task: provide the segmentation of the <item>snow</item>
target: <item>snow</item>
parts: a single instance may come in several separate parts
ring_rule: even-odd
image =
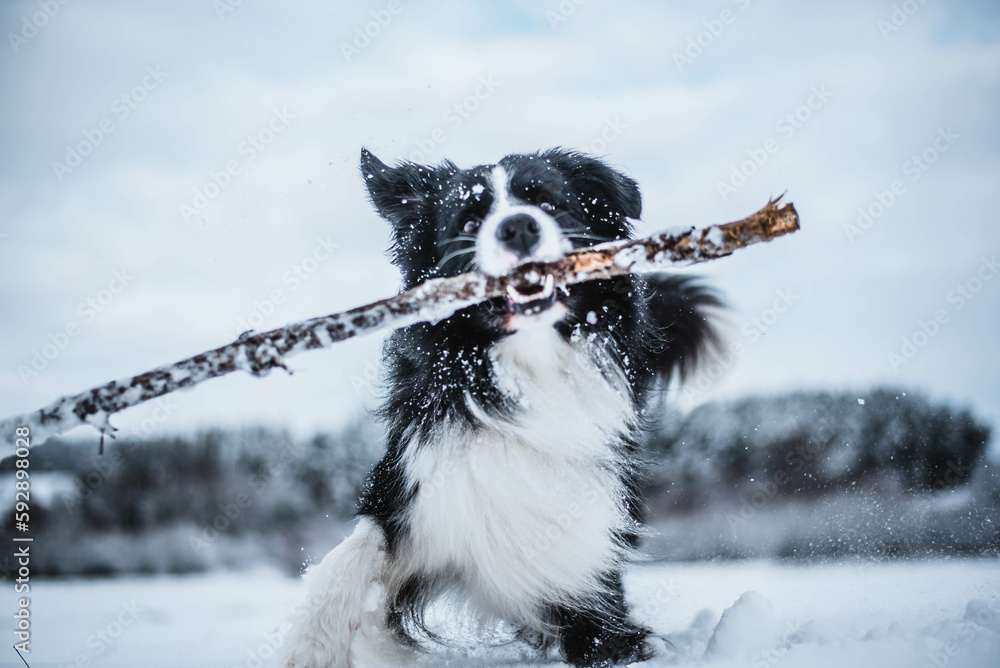
[[[875,668],[915,667],[992,668],[1000,662],[1000,561],[948,560],[944,561],[792,565],[770,562],[660,564],[637,567],[625,580],[637,617],[665,636],[664,655],[644,664],[653,667],[676,665],[720,668],[781,666]],[[32,668],[95,664],[111,668],[273,666],[274,648],[282,642],[281,623],[303,592],[300,582],[268,569],[205,575],[32,582]],[[509,647],[476,652],[476,659],[463,660],[426,656],[421,665],[524,666],[522,652]]]
[[[625,268],[631,268],[636,265],[640,265],[645,262],[647,253],[645,247],[637,245],[630,248],[626,248],[618,252],[614,258],[614,263],[619,266]]]
[[[721,228],[717,226],[714,226],[709,229],[704,238],[705,241],[717,248],[722,248],[725,240],[725,236]]]
[[[679,238],[692,233],[695,229],[695,227],[690,225],[672,225],[674,226],[661,227],[658,231],[658,235],[665,237]]]
[[[32,508],[49,508],[71,495],[77,489],[77,479],[64,472],[30,471],[30,499],[32,503]],[[16,500],[15,494],[17,490],[15,486],[18,481],[12,474],[0,481],[0,513],[13,513],[15,508]]]

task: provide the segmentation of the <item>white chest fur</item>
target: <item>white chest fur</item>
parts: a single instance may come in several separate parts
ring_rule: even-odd
[[[412,543],[408,558],[412,570],[455,574],[475,605],[513,620],[536,621],[539,600],[577,600],[595,592],[595,575],[615,566],[623,555],[612,534],[627,523],[614,443],[627,427],[632,413],[623,382],[602,375],[582,344],[567,344],[550,326],[518,331],[494,347],[494,365],[507,392],[521,405],[514,424],[480,415],[482,425],[476,429],[450,428],[434,442],[414,450],[406,462],[408,476],[420,485],[410,518]]]

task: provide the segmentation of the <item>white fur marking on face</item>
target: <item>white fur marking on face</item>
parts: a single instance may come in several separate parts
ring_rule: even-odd
[[[491,170],[490,177],[492,182],[494,197],[493,210],[510,206],[509,181],[508,176],[505,169],[498,165]]]
[[[537,206],[523,203],[511,195],[509,188],[509,178],[505,169],[497,164],[492,170],[489,176],[493,197],[493,203],[479,231],[476,246],[476,263],[479,269],[488,275],[499,276],[509,273],[515,266],[524,261],[545,261],[557,259],[571,247],[554,218]],[[539,224],[541,240],[538,246],[528,258],[519,258],[513,253],[505,249],[496,237],[497,228],[502,221],[511,216],[523,213],[532,216]]]

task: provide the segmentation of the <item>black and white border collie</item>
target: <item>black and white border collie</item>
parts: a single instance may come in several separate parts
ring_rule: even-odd
[[[433,636],[422,613],[430,602],[446,594],[485,618],[505,620],[542,651],[557,645],[566,661],[576,666],[610,666],[648,659],[653,651],[649,630],[630,617],[623,593],[622,570],[633,559],[641,529],[639,444],[644,413],[653,392],[690,368],[715,335],[705,316],[719,302],[712,292],[686,277],[626,277],[554,289],[551,281],[460,311],[440,323],[409,326],[390,335],[384,348],[389,394],[380,414],[387,428],[387,450],[362,489],[355,531],[305,575],[309,595],[296,615],[283,664],[290,668],[354,667],[412,665],[421,640]],[[435,167],[409,163],[389,166],[362,150],[361,169],[373,206],[393,227],[392,257],[408,290],[427,279],[478,270],[499,277],[523,262],[556,259],[569,249],[629,237],[642,209],[637,183],[596,158],[556,148],[535,154],[506,156],[496,164],[460,169],[449,161]]]

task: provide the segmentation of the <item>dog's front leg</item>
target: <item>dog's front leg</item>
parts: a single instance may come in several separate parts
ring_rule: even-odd
[[[382,583],[388,567],[385,537],[380,527],[369,518],[362,517],[353,533],[316,565],[308,569],[304,577],[307,590],[306,598],[295,611],[290,634],[283,646],[282,666],[286,668],[362,668],[385,652],[386,646],[394,644],[385,624],[385,589]]]

